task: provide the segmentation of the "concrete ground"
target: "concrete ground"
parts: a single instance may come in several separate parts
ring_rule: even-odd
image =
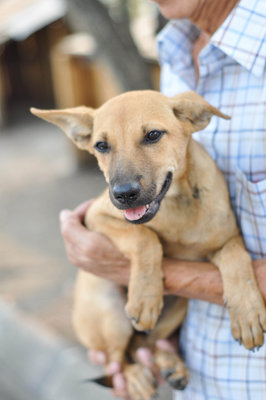
[[[108,390],[99,388],[96,385],[82,382],[86,378],[100,376],[101,370],[90,364],[85,351],[77,343],[71,325],[71,315],[72,293],[76,270],[66,259],[62,240],[59,230],[58,215],[61,208],[72,208],[84,200],[97,196],[105,186],[104,180],[96,165],[92,164],[84,168],[77,168],[76,154],[71,144],[59,130],[25,113],[16,118],[0,132],[0,298],[0,400],[69,400],[98,399],[107,400],[113,398]],[[163,387],[160,398],[166,400],[171,398],[169,390]]]

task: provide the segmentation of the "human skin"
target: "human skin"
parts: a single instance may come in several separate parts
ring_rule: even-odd
[[[180,19],[187,18],[193,23],[202,31],[211,35],[215,32],[232,10],[238,1],[239,0],[191,0],[187,1],[183,0],[151,0],[157,4],[163,16],[168,19]]]

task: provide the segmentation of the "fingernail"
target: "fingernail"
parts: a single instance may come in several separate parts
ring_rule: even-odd
[[[174,351],[174,348],[172,344],[167,340],[163,339],[160,339],[156,341],[156,345],[158,349],[165,351],[170,351],[170,352]]]
[[[107,366],[106,371],[108,375],[113,375],[118,373],[121,372],[121,367],[119,363],[117,362],[112,362]]]
[[[59,217],[60,221],[63,221],[71,215],[71,211],[67,209],[62,210],[59,214]]]
[[[107,360],[106,354],[103,352],[102,351],[91,350],[90,349],[89,356],[92,362],[97,364],[102,365],[106,364]]]
[[[117,373],[119,374],[114,375],[113,380],[113,384],[115,388],[121,390],[125,390],[126,388],[126,384],[125,379],[121,373]]]
[[[150,350],[151,349],[145,348],[139,348],[137,351],[137,356],[140,362],[147,366],[150,366],[152,363],[152,354]]]

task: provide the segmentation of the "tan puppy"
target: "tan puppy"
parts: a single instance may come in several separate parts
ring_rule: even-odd
[[[145,343],[153,348],[155,339],[166,337],[181,323],[185,315],[186,302],[175,300],[156,326],[163,304],[163,276],[161,267],[163,255],[180,259],[199,260],[211,260],[219,269],[222,276],[225,300],[230,316],[233,337],[241,342],[249,349],[263,344],[266,327],[266,315],[264,303],[255,280],[250,258],[245,249],[231,209],[226,184],[222,175],[212,159],[200,145],[191,138],[191,134],[206,127],[213,115],[226,119],[230,118],[210,105],[194,92],[188,92],[170,99],[154,91],[137,91],[125,93],[110,100],[98,109],[83,107],[61,110],[44,111],[32,109],[34,114],[59,126],[79,148],[87,150],[96,156],[109,187],[93,204],[87,212],[85,222],[88,228],[106,234],[131,262],[131,274],[126,301],[125,291],[113,283],[80,271],[75,292],[74,325],[80,340],[87,347],[106,351],[110,361],[116,360],[125,363],[124,371],[128,381],[128,388],[133,399],[149,399],[155,392],[152,375],[137,364],[130,365],[125,362],[125,354],[130,342],[131,355],[142,339],[137,334],[132,341],[133,327],[140,331],[154,329],[145,339]],[[178,388],[183,388],[187,380],[187,374],[181,359],[157,350],[155,357],[159,370]]]

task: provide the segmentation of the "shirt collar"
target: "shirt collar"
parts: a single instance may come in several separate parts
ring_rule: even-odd
[[[213,35],[209,45],[220,49],[222,52],[253,73],[258,76],[262,74],[265,66],[266,46],[265,35],[266,31],[265,4],[264,0],[241,0],[217,31]],[[191,64],[191,57],[192,47],[200,32],[189,20],[172,20],[162,31],[158,36],[159,55],[162,62],[169,62],[173,64],[178,60],[181,51],[186,60],[185,64]],[[209,46],[202,50],[201,56],[207,53]]]
[[[160,33],[158,36],[158,48],[159,60],[162,65],[166,64],[170,66],[171,70],[177,74],[186,81],[186,77],[189,75],[188,81],[190,81],[191,89],[196,83],[196,78],[194,71],[194,64],[191,56],[194,43],[200,33],[199,29],[194,26],[189,20],[171,20]],[[193,83],[193,78],[195,82]]]
[[[263,72],[265,64],[266,48],[266,43],[265,39],[266,31],[265,2],[264,0],[241,0],[233,10],[218,30],[214,34],[211,39],[211,43],[215,46],[220,48],[223,52],[247,69],[254,73],[256,75],[261,75]]]

